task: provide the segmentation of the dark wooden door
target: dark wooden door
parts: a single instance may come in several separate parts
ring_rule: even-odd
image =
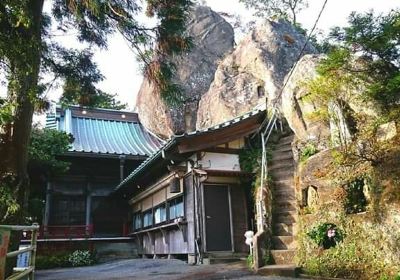
[[[231,236],[230,214],[229,197],[229,191],[228,186],[210,185],[205,185],[204,190],[204,198],[206,226],[206,246],[207,251],[232,251]]]

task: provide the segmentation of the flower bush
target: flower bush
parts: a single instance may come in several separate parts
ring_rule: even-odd
[[[94,263],[94,259],[92,255],[89,251],[85,250],[76,250],[71,254],[69,255],[68,260],[72,266],[76,267],[77,266],[86,266],[91,265]]]
[[[330,223],[324,223],[315,227],[310,231],[307,234],[318,246],[324,248],[324,249],[328,249],[332,247],[335,247],[337,243],[342,241],[343,239],[343,234],[341,230],[337,228],[338,227],[334,224]]]

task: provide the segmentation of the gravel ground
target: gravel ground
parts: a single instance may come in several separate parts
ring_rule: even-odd
[[[40,280],[110,280],[118,279],[163,280],[208,280],[229,279],[252,280],[294,280],[290,278],[272,276],[266,277],[258,276],[247,270],[245,264],[241,263],[207,265],[191,266],[182,261],[178,260],[128,259],[130,260],[122,260],[106,263],[88,267],[40,270],[35,273],[35,279]]]

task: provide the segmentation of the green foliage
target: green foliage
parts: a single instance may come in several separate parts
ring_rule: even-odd
[[[79,250],[77,250],[68,256],[68,260],[71,265],[75,267],[78,266],[86,266],[94,264],[94,259],[92,255],[89,251],[85,250],[86,251]]]
[[[300,159],[302,162],[305,161],[313,155],[315,155],[318,151],[316,147],[313,143],[308,143],[301,149],[300,158]]]
[[[96,263],[96,261],[93,255],[89,251],[85,250],[77,250],[73,252],[57,252],[50,255],[37,255],[36,260],[36,269],[47,269],[63,267],[70,267],[85,266],[92,265]]]
[[[255,10],[255,16],[264,18],[269,17],[276,17],[285,19],[296,25],[296,17],[297,13],[308,6],[308,0],[240,0],[240,2],[245,4],[246,8],[251,8]]]
[[[357,213],[362,212],[366,210],[367,202],[365,196],[363,192],[364,185],[364,179],[358,179],[348,184],[344,187],[346,191],[347,195],[345,200],[344,203],[345,211],[350,214],[353,213]]]
[[[14,178],[11,176],[5,176],[0,178],[0,223],[5,223],[8,221],[9,217],[17,213],[20,208],[20,207],[16,200],[14,195],[12,186]]]
[[[11,122],[12,120],[12,114],[13,108],[12,103],[6,102],[8,101],[0,97],[0,126]]]
[[[254,262],[253,255],[251,254],[249,254],[246,259],[246,263],[248,268],[251,269],[253,269]]]
[[[37,129],[33,129],[31,136],[31,142],[29,148],[29,156],[31,165],[39,166],[47,171],[56,172],[62,172],[67,170],[69,166],[69,163],[60,160],[55,157],[66,152],[67,152],[69,147],[72,140],[70,136],[64,132],[62,132],[52,129],[39,129],[35,128]]]
[[[298,246],[296,257],[298,264],[302,266],[306,274],[315,275],[325,277],[334,277],[364,280],[375,279],[380,279],[381,276],[386,276],[392,279],[397,275],[400,262],[398,255],[400,248],[398,228],[400,223],[395,220],[400,211],[395,209],[390,217],[381,212],[381,218],[378,222],[371,214],[353,215],[347,215],[341,207],[334,201],[324,203],[317,209],[313,215],[299,216]],[[327,220],[341,229],[342,232],[345,237],[332,248],[328,250],[321,250],[321,248],[316,248],[316,243],[310,240],[309,232],[316,229]],[[387,219],[382,219],[385,215]],[[321,229],[322,234],[325,229]]]
[[[36,260],[36,269],[47,269],[63,267],[70,267],[71,265],[68,259],[69,255],[68,253],[62,252],[60,253],[55,253],[50,255],[46,255],[42,256],[43,255],[37,255]]]
[[[314,241],[317,245],[325,249],[328,249],[332,247],[335,247],[337,243],[341,242],[343,239],[343,234],[341,230],[335,225],[331,223],[323,223],[315,227],[307,233],[310,239]]]
[[[239,156],[239,162],[241,169],[242,170],[246,172],[257,172],[260,168],[262,151],[261,148],[252,148],[248,149],[244,149],[240,151]]]
[[[362,14],[352,13],[349,18],[349,27],[341,28],[334,28],[329,36],[336,42],[335,48],[329,55],[320,68],[320,74],[327,76],[331,74],[335,75],[340,79],[342,75],[347,75],[353,79],[359,81],[365,85],[364,98],[371,98],[387,108],[395,106],[399,100],[400,78],[400,50],[398,47],[399,43],[400,25],[400,10],[395,10],[385,15],[376,15],[372,12]]]

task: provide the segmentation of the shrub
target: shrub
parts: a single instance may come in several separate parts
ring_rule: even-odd
[[[253,268],[253,255],[251,254],[249,254],[246,259],[246,263],[248,268],[251,269]]]
[[[67,267],[71,266],[68,260],[68,256],[70,256],[66,253],[57,253],[59,254],[49,255],[43,255],[45,256],[39,255],[37,256],[35,265],[37,269],[46,269],[62,267]]]
[[[300,161],[305,161],[313,155],[317,153],[318,151],[314,144],[310,143],[309,143],[304,146],[305,147],[301,150],[300,157]]]
[[[77,250],[68,256],[68,260],[71,265],[75,267],[78,266],[86,266],[94,264],[94,259],[92,255],[89,251],[85,250]]]
[[[324,248],[324,249],[328,249],[332,247],[335,247],[337,243],[342,241],[343,239],[343,234],[341,230],[337,228],[337,226],[331,223],[324,223],[315,227],[310,231],[307,234],[317,245]]]

